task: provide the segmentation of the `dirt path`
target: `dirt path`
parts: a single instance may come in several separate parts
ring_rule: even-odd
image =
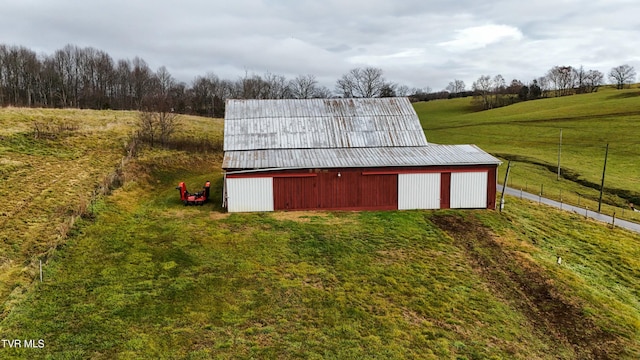
[[[528,319],[537,335],[544,339],[549,339],[551,348],[560,346],[572,348],[576,359],[615,359],[624,350],[615,337],[599,328],[588,318],[584,317],[580,299],[571,296],[555,286],[554,281],[546,275],[544,269],[530,259],[504,250],[493,233],[471,216],[435,215],[430,220],[452,237],[456,245],[462,249],[473,267],[497,296],[516,309]]]

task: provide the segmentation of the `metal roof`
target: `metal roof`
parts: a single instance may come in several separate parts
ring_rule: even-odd
[[[229,151],[225,152],[222,169],[264,169],[329,168],[366,167],[397,167],[420,166],[501,164],[499,160],[474,145],[431,145],[412,147],[385,147],[363,148],[321,149],[281,149],[242,151]]]
[[[366,99],[305,99],[261,100],[227,100],[225,111],[224,136],[224,150],[310,149],[367,148],[390,147],[411,147],[427,145],[427,141],[417,115],[407,98],[368,98]]]

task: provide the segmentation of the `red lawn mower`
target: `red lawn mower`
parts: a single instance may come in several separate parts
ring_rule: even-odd
[[[180,192],[180,199],[184,204],[185,206],[190,205],[202,205],[208,200],[210,193],[210,182],[206,181],[202,191],[192,194],[187,191],[186,186],[184,182],[180,182],[177,188]]]

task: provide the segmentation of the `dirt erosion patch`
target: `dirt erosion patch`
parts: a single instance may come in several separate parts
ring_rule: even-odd
[[[502,248],[495,235],[471,215],[466,216],[450,215],[432,215],[431,221],[453,238],[455,244],[462,249],[473,267],[497,296],[519,311],[528,319],[538,336],[549,339],[554,344],[572,347],[577,359],[617,359],[624,351],[624,347],[615,336],[602,330],[590,319],[585,316],[579,298],[573,298],[557,287],[552,279],[545,274],[543,269],[531,260]]]

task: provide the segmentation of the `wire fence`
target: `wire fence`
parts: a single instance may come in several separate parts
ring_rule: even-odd
[[[520,198],[523,198],[525,193],[533,194],[538,196],[540,202],[544,198],[556,201],[561,204],[565,204],[591,211],[637,223],[640,223],[640,203],[636,209],[634,205],[616,195],[606,192],[606,186],[602,196],[602,202],[600,202],[600,191],[595,189],[588,188],[580,189],[579,191],[561,186],[563,181],[559,181],[557,187],[550,183],[540,183],[530,182],[525,179],[510,176],[507,182],[507,186],[515,190],[520,192]],[[499,179],[502,185],[503,179]]]

